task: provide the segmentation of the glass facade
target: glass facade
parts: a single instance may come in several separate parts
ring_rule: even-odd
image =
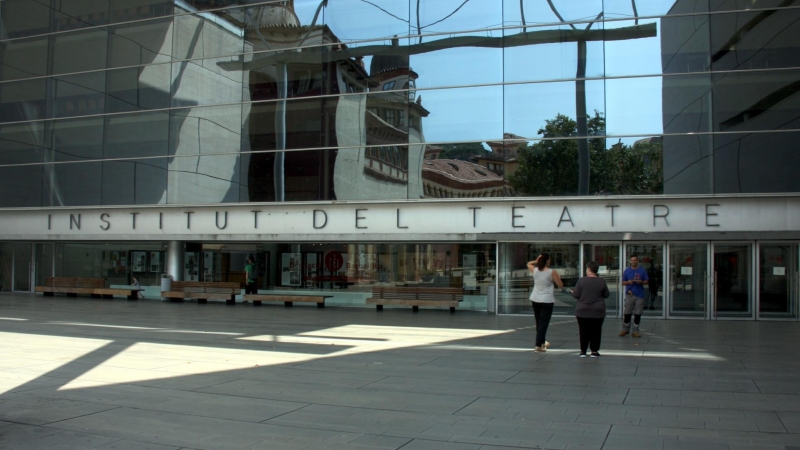
[[[375,4],[358,0],[319,1],[191,0],[3,0],[0,6],[0,207],[169,204],[622,194],[626,195],[799,192],[800,184],[792,169],[800,164],[796,144],[800,126],[800,21],[800,7],[777,1],[659,0],[582,0],[578,1],[506,0],[389,0]]]

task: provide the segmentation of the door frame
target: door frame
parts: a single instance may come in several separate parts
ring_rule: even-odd
[[[665,266],[666,270],[664,284],[668,287],[669,293],[665,293],[665,318],[669,320],[710,320],[711,302],[709,293],[713,287],[713,281],[710,275],[711,271],[712,247],[710,241],[666,241],[665,254],[666,262]],[[681,315],[674,315],[670,314],[673,302],[673,295],[671,281],[672,278],[671,267],[673,263],[671,256],[673,246],[682,246],[684,245],[704,245],[706,249],[706,266],[703,278],[703,286],[705,290],[704,309],[703,314],[695,316]]]
[[[711,294],[708,314],[709,320],[726,321],[734,320],[732,321],[756,320],[758,303],[757,300],[757,282],[758,276],[757,267],[757,248],[756,241],[710,241],[708,262],[710,278],[709,293]],[[715,251],[717,245],[748,245],[750,250],[749,273],[749,299],[751,308],[751,312],[749,316],[719,317],[716,311],[717,303],[717,294],[716,290],[717,286],[716,268],[714,264]]]
[[[774,321],[788,321],[786,322],[800,321],[800,242],[789,240],[764,240],[755,242],[754,252],[755,278],[755,320]],[[761,263],[760,253],[762,244],[767,245],[792,245],[797,247],[794,264],[794,273],[791,274],[790,287],[789,293],[793,297],[789,300],[794,302],[795,313],[796,317],[792,318],[768,317],[761,318],[760,304],[761,300],[759,287],[760,281],[760,261]]]

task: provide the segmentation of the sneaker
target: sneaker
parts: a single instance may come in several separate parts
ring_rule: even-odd
[[[547,351],[545,347],[543,346],[539,347],[535,347],[534,349],[534,352],[545,352]]]
[[[591,358],[596,358],[600,356],[599,352],[591,352]]]
[[[550,348],[551,344],[547,341],[546,340],[543,346],[545,349]]]
[[[640,332],[636,331],[632,333],[632,337],[636,338],[640,338],[641,336]]]
[[[625,336],[630,333],[629,332],[628,330],[623,330],[619,332],[619,335],[620,337]]]
[[[587,357],[586,353],[580,353],[580,358],[585,358]]]

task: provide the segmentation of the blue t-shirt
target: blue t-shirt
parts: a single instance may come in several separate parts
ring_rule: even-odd
[[[639,280],[645,281],[649,280],[646,269],[640,266],[636,269],[629,267],[623,272],[622,281]],[[636,283],[634,284],[624,286],[626,294],[630,290],[635,298],[636,297],[644,298],[644,285]]]

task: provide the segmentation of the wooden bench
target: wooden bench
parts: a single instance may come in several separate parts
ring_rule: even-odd
[[[247,301],[252,301],[254,306],[260,306],[262,302],[283,302],[286,307],[292,307],[294,302],[301,302],[316,303],[318,308],[325,308],[325,299],[333,297],[333,295],[298,295],[276,294],[245,294],[243,299]]]
[[[129,288],[105,288],[105,280],[101,278],[54,277],[48,277],[45,281],[45,286],[35,286],[35,292],[40,292],[45,296],[52,296],[56,293],[63,293],[70,297],[75,297],[79,294],[88,294],[94,297],[99,297],[110,299],[115,295],[125,296],[130,300],[137,300],[139,289],[133,287]]]
[[[382,310],[384,305],[397,305],[412,306],[413,312],[418,312],[420,306],[449,307],[451,313],[454,313],[458,303],[463,300],[464,292],[463,288],[444,288],[424,287],[374,286],[372,289],[372,297],[366,299],[367,304],[375,304],[378,311]]]
[[[170,291],[161,291],[161,297],[173,300],[196,299],[198,303],[202,304],[207,303],[208,299],[217,300],[225,300],[227,304],[235,304],[235,297],[240,293],[241,289],[240,283],[232,282],[207,282],[185,281],[173,281],[171,285]]]

